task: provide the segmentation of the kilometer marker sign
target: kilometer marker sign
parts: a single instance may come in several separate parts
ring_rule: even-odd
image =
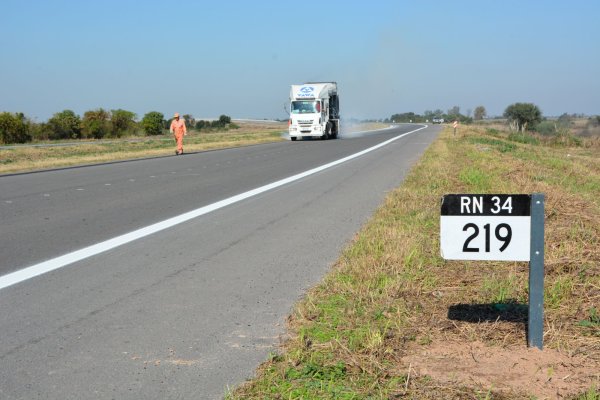
[[[544,288],[544,208],[545,196],[541,192],[530,195],[518,194],[449,194],[442,197],[440,228],[440,244],[442,257],[449,260],[486,260],[509,261],[529,261],[529,302],[527,335],[529,347],[543,348],[543,310]]]
[[[497,194],[451,194],[443,197],[441,209],[440,234],[442,258],[453,260],[487,260],[510,261],[530,261],[530,245],[531,223],[530,210],[531,196],[520,194],[515,195]]]

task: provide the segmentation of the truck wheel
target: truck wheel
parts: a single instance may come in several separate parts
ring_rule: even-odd
[[[291,137],[291,141],[296,141],[297,139],[297,137],[293,136],[295,137]]]
[[[321,137],[322,140],[328,140],[330,138],[331,134],[331,127],[329,123],[327,123],[326,128],[323,135]]]

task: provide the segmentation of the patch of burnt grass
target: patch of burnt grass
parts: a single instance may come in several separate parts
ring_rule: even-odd
[[[525,386],[509,392],[463,383],[442,383],[425,376],[414,376],[402,358],[416,348],[426,349],[431,343],[480,342],[490,346],[526,346],[528,264],[521,262],[445,261],[439,255],[439,217],[441,196],[450,193],[546,193],[546,257],[544,347],[571,354],[585,354],[589,363],[600,366],[600,329],[597,310],[600,296],[600,208],[594,186],[589,184],[600,177],[599,156],[580,156],[577,149],[549,147],[537,142],[520,142],[515,151],[486,151],[481,144],[496,146],[508,139],[508,134],[494,131],[493,140],[483,129],[464,127],[456,138],[448,127],[430,147],[399,188],[389,194],[384,203],[343,253],[323,282],[309,291],[288,319],[289,339],[282,346],[279,353],[261,366],[255,378],[228,394],[229,399],[264,398],[356,399],[367,398],[471,399],[475,398],[530,399]],[[582,397],[595,390],[591,379],[590,386],[582,389]],[[566,169],[562,163],[566,152],[573,154]]]

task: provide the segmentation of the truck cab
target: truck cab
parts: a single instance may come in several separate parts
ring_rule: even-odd
[[[307,83],[300,85],[292,85],[290,96],[290,107],[289,134],[292,141],[301,138],[308,137],[325,139],[336,138],[339,131],[339,101],[337,91],[337,84],[334,82],[321,82],[319,83]]]

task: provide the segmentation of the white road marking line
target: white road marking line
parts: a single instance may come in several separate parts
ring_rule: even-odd
[[[172,227],[209,213],[268,191],[301,179],[333,167],[361,156],[385,146],[401,138],[426,128],[426,125],[418,129],[400,135],[374,146],[343,158],[315,168],[263,186],[199,208],[180,215],[119,236],[43,262],[34,265],[5,275],[0,277],[0,290],[35,277],[121,246],[150,235]]]

